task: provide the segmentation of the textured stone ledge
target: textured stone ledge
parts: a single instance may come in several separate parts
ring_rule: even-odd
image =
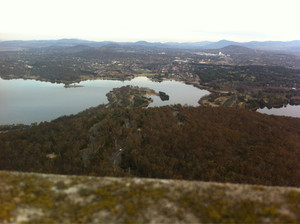
[[[268,187],[264,186],[206,182],[168,180],[133,178],[121,178],[99,177],[52,175],[0,171],[0,223],[30,223],[34,222],[41,223],[98,223],[135,222],[170,223],[229,222],[233,223],[284,222],[300,223],[300,189],[288,187]]]

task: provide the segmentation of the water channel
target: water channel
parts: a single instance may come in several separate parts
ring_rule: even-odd
[[[285,106],[280,108],[272,108],[268,109],[267,107],[258,109],[257,112],[263,113],[271,115],[285,116],[296,117],[300,118],[300,105],[289,105],[289,104]]]

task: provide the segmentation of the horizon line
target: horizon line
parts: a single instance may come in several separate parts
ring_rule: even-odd
[[[286,41],[282,40],[260,40],[242,41],[238,41],[226,39],[220,39],[215,41],[211,40],[191,41],[149,41],[141,39],[142,40],[132,41],[126,41],[106,40],[97,40],[99,41],[86,39],[76,38],[61,38],[57,39],[15,39],[7,40],[9,39],[3,40],[0,39],[0,42],[20,41],[51,41],[70,40],[88,41],[91,42],[105,42],[124,43],[135,43],[139,42],[156,43],[160,43],[164,44],[169,43],[193,43],[210,42],[214,43],[224,41],[240,43],[259,42],[287,42],[300,41],[300,39],[295,39]]]

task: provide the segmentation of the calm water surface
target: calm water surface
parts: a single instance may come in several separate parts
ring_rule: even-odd
[[[300,118],[300,105],[289,105],[289,104],[285,107],[277,108],[273,108],[269,109],[266,107],[262,109],[258,109],[257,112],[268,114],[276,115],[281,116],[285,116],[296,117]]]
[[[64,88],[64,84],[56,84],[32,80],[15,79],[11,80],[4,80],[0,78],[0,125],[7,124],[19,124],[17,123],[29,124],[34,122],[49,121],[63,115],[75,114],[85,109],[90,107],[108,103],[107,99],[105,95],[114,88],[129,85],[151,88],[158,92],[159,91],[166,92],[170,97],[169,101],[161,101],[158,96],[150,96],[155,101],[148,106],[159,106],[175,104],[185,104],[195,106],[199,105],[198,100],[205,95],[210,93],[205,90],[201,90],[191,85],[187,85],[182,82],[175,81],[153,82],[145,77],[138,77],[128,81],[104,80],[92,80],[80,82],[79,84],[85,86],[80,88]]]

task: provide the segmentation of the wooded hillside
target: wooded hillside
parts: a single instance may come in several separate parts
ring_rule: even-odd
[[[223,108],[169,106],[165,107],[142,109],[144,108],[109,109],[102,105],[85,111],[77,115],[62,117],[52,122],[45,122],[33,127],[0,134],[0,170],[8,170],[27,171],[62,174],[80,174],[102,176],[130,176],[160,178],[168,178],[211,181],[289,186],[300,186],[300,119],[294,118],[265,115],[243,109]]]

